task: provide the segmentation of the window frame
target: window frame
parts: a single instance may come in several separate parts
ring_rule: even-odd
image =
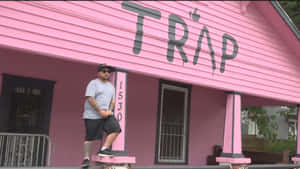
[[[159,84],[158,104],[157,111],[157,116],[156,133],[156,137],[155,158],[155,164],[184,164],[188,164],[188,156],[189,152],[188,148],[189,142],[189,133],[190,119],[191,91],[192,85],[175,82],[160,79]],[[163,89],[175,89],[177,91],[182,91],[186,92],[185,101],[186,101],[185,108],[185,113],[184,118],[185,116],[184,125],[185,134],[186,132],[184,144],[183,151],[182,151],[184,159],[182,160],[163,160],[159,158],[160,150],[159,152],[160,146],[160,135],[161,127],[162,107]]]
[[[20,75],[16,75],[12,74],[2,73],[1,75],[0,73],[1,82],[0,109],[0,110],[3,109],[7,111],[10,111],[11,99],[11,92],[13,92],[14,88],[18,87],[31,88],[35,88],[39,89],[44,92],[43,100],[41,100],[42,102],[42,108],[44,112],[42,116],[42,131],[38,134],[44,134],[49,135],[50,127],[51,114],[53,99],[54,89],[56,82],[56,81],[47,80],[33,77],[28,77]]]

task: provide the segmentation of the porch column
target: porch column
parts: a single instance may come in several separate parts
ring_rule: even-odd
[[[117,69],[114,76],[116,94],[115,97],[116,102],[115,105],[114,114],[120,125],[122,131],[117,138],[112,146],[112,150],[116,153],[120,153],[122,155],[126,155],[126,139],[126,102],[127,82],[127,72],[128,71],[124,70]]]
[[[251,159],[249,158],[245,158],[242,153],[241,124],[241,97],[239,93],[235,92],[228,92],[227,95],[226,110],[225,119],[224,136],[223,151],[220,157],[217,157],[215,160],[221,164],[225,164],[236,165],[247,164],[251,163]]]
[[[299,126],[300,118],[300,114],[299,116],[300,110],[299,105],[297,105],[297,131],[296,146],[296,153],[295,157],[292,158],[292,161],[295,163],[299,164],[300,162],[300,124]]]

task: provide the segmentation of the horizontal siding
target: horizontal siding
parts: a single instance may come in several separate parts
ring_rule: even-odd
[[[160,20],[148,17],[144,18],[144,33],[141,54],[135,55],[132,51],[136,28],[137,14],[121,8],[121,2],[98,1],[94,2],[35,2],[0,2],[0,44],[8,46],[30,50],[61,58],[72,59],[87,62],[95,62],[99,63],[106,62],[110,64],[148,75],[176,80],[194,84],[227,90],[234,90],[244,93],[299,103],[300,95],[299,63],[296,56],[291,52],[278,35],[256,9],[252,2],[245,15],[240,15],[239,2],[223,2],[203,1],[199,2],[185,1],[169,2],[165,1],[157,2],[146,1],[134,2],[160,11],[162,15]],[[175,49],[174,59],[172,63],[167,61],[166,57],[168,42],[168,16],[172,13],[178,15],[187,23],[189,31],[189,38],[183,48],[188,58],[188,63],[183,63],[177,49]],[[225,72],[219,73],[222,52],[222,37],[225,32],[235,38],[239,46],[239,53],[235,59],[226,61]],[[204,25],[209,30],[215,57],[217,69],[213,72],[206,38],[204,38],[197,65],[192,64],[199,35]],[[197,6],[200,17],[198,24],[189,18],[189,14]],[[177,24],[176,31],[177,39],[183,35],[183,27]],[[227,48],[233,48],[229,44]]]

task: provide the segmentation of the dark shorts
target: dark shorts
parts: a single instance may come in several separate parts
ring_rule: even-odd
[[[114,116],[110,116],[104,119],[84,119],[85,121],[86,135],[85,139],[86,141],[90,141],[99,139],[103,139],[102,138],[103,131],[108,135],[112,133],[119,133],[122,131],[118,122],[115,118]]]

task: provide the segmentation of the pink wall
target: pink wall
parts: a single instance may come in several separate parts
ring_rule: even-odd
[[[127,94],[127,139],[126,139],[128,154],[136,156],[137,163],[140,165],[153,165],[154,161],[155,150],[156,130],[156,126],[158,98],[158,89],[159,83],[157,79],[151,78],[146,77],[129,73],[128,75]]]
[[[223,145],[223,133],[225,122],[226,96],[224,92],[206,88],[198,87],[193,86],[192,91],[191,101],[190,128],[190,134],[189,157],[189,165],[202,165],[206,164],[207,155],[212,155],[214,145]]]
[[[128,130],[127,139],[127,146],[129,155],[136,155],[137,161],[137,165],[154,165],[155,157],[156,126],[158,98],[158,93],[159,81],[156,79],[134,74],[129,74],[128,79],[128,107],[127,111],[128,119],[127,124]],[[190,122],[189,153],[189,165],[202,165],[206,164],[206,159],[207,155],[212,155],[212,147],[217,144],[222,146],[223,142],[223,135],[226,96],[224,92],[200,87],[192,87],[191,104]]]
[[[96,66],[92,65],[75,63],[65,61],[51,58],[44,56],[15,51],[0,49],[0,74],[3,73],[28,77],[45,79],[48,80],[56,81],[54,91],[52,109],[50,121],[50,136],[54,145],[54,152],[52,152],[52,165],[76,165],[80,163],[82,150],[82,145],[84,134],[83,121],[81,120],[83,108],[85,86],[91,78],[93,78],[96,73]]]
[[[38,1],[22,2],[7,1],[0,3],[0,45],[20,48],[48,54],[49,56],[95,63],[105,62],[143,74],[160,77],[193,84],[226,90],[236,90],[242,93],[299,103],[300,95],[300,78],[298,74],[300,70],[300,62],[295,59],[300,55],[289,49],[294,46],[288,46],[286,42],[282,40],[282,34],[278,34],[271,23],[279,17],[272,14],[272,21],[258,10],[254,4],[250,3],[246,13],[241,13],[240,1],[178,1],[174,2],[158,1],[135,1],[135,3],[160,12],[162,18],[156,19],[148,16],[144,17],[144,32],[142,48],[139,54],[133,53],[133,44],[135,39],[137,14],[123,8],[121,1],[115,2],[86,2],[57,2]],[[176,47],[173,62],[167,61],[168,35],[168,21],[171,14],[176,14],[186,23],[189,31],[189,36],[183,48],[189,61],[184,64]],[[223,37],[226,33],[235,39],[239,47],[236,58],[226,61],[225,72],[220,72],[222,56]],[[192,64],[200,33],[205,25],[208,29],[215,57],[216,69],[212,69],[211,53],[205,34],[197,65]],[[176,38],[180,39],[183,35],[182,25],[176,24]],[[200,20],[192,20],[189,14],[197,7]],[[229,40],[227,53],[231,55],[233,47]],[[282,24],[279,28],[286,26]],[[262,12],[264,8],[262,4]]]

